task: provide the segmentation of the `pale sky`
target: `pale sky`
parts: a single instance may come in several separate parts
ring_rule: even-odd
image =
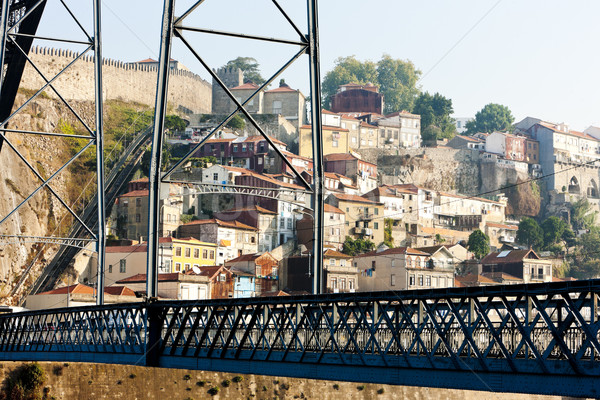
[[[581,131],[591,124],[600,125],[600,97],[595,94],[600,87],[598,68],[600,64],[600,26],[597,22],[600,11],[600,2],[592,0],[559,1],[555,0],[458,0],[394,1],[320,0],[321,76],[333,67],[335,58],[354,55],[359,59],[377,61],[385,52],[395,58],[411,60],[424,73],[420,83],[423,90],[438,92],[452,99],[456,117],[470,117],[490,101],[509,106],[517,120],[532,116],[555,122],[564,122]],[[160,36],[161,0],[103,0],[103,56],[124,61],[136,61],[150,57],[157,58]],[[269,0],[206,0],[187,22],[191,26],[294,39],[294,34]],[[189,39],[209,64],[215,68],[238,56],[252,56],[258,60],[265,76],[275,71],[297,51],[295,47],[266,44],[257,45],[238,39],[224,39],[189,33]],[[74,26],[67,18],[58,1],[50,0],[40,33],[73,38]],[[283,75],[289,85],[308,94],[307,57],[303,58]],[[175,40],[173,57],[207,79],[208,75],[179,41]],[[305,1],[280,0],[280,4],[290,13],[301,30],[306,31]],[[91,1],[66,0],[87,26],[91,26]],[[177,15],[194,1],[181,0],[177,2]]]

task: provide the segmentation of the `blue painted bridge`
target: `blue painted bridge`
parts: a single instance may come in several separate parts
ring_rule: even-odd
[[[600,280],[559,283],[429,290],[201,301],[163,301],[50,310],[0,315],[0,360],[75,361],[127,364],[377,383],[477,390],[600,397],[600,356],[598,299]]]

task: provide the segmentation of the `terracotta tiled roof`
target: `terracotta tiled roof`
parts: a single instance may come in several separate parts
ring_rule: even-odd
[[[199,275],[203,276],[207,276],[209,279],[213,279],[218,274],[224,273],[229,274],[231,273],[228,269],[222,266],[203,266],[201,267],[200,268],[200,272],[201,271]]]
[[[482,139],[476,138],[470,136],[462,135],[455,135],[455,138],[458,138],[466,140],[471,142],[475,142],[482,143],[483,141]]]
[[[353,257],[331,249],[327,249],[324,253],[324,257],[333,258],[349,259]]]
[[[264,136],[260,135],[252,135],[254,136],[250,136],[244,139],[243,142],[255,142],[264,140],[266,141],[267,140]],[[287,146],[285,143],[273,137],[269,136],[269,137],[274,143],[282,145]]]
[[[539,259],[539,257],[531,248],[526,250],[514,250],[499,252],[491,253],[489,254],[481,260],[481,264],[502,264],[520,262],[527,258]],[[500,253],[504,255],[503,257],[499,257]]]
[[[129,288],[125,286],[111,286],[103,288],[106,294],[118,296],[134,296],[135,298],[135,292]]]
[[[582,132],[574,131],[571,130],[567,132],[558,129],[556,125],[542,121],[537,124],[540,125],[552,130],[558,133],[564,134],[568,134],[589,140],[596,141],[600,141],[594,137]]]
[[[258,229],[237,221],[225,221],[215,218],[211,219],[208,219],[192,221],[181,226],[185,226],[202,225],[212,224],[216,224],[224,227],[238,229],[251,230],[255,231]]]
[[[286,296],[290,296],[289,294],[281,290],[277,291],[271,292],[266,292],[262,293],[260,297],[273,297]]]
[[[327,161],[351,160],[358,160],[358,158],[353,155],[349,153],[336,153],[332,154],[329,154],[324,156],[324,160]]]
[[[136,244],[138,245],[126,246],[106,246],[105,251],[107,253],[128,253],[143,252],[147,252],[147,244]]]
[[[342,210],[336,207],[329,204],[325,203],[324,208],[324,212],[332,213],[345,214]]]
[[[231,90],[247,90],[251,89],[255,90],[259,88],[259,86],[251,82],[247,83],[245,83],[243,84],[230,89]]]
[[[78,283],[78,284],[62,287],[52,290],[40,293],[38,295],[61,294],[65,294],[69,293],[74,294],[94,294],[96,290],[92,287]]]
[[[281,86],[277,88],[270,90],[264,92],[267,93],[274,93],[291,92],[289,93],[295,92],[299,92],[296,90],[291,88],[287,85],[283,86]]]
[[[64,294],[87,294],[92,295],[96,292],[95,288],[86,285],[80,284],[75,284],[40,293],[37,295]],[[110,286],[104,288],[104,293],[111,295],[124,296],[135,296],[135,292],[128,288],[124,286]]]
[[[244,168],[228,166],[221,166],[224,168],[229,171],[233,172],[237,172],[242,173],[251,172],[251,170]]]
[[[226,265],[230,263],[241,262],[254,261],[263,256],[269,257],[273,259],[275,259],[272,255],[272,254],[268,252],[263,252],[265,253],[244,254],[233,259],[229,260],[225,262]]]
[[[149,190],[136,190],[121,195],[118,197],[147,197],[149,194]]]
[[[395,254],[405,254],[412,255],[429,256],[430,254],[411,248],[407,247],[398,247],[396,248],[392,248],[379,252],[376,250],[370,252],[355,256],[355,258],[369,257],[378,256],[387,256]]]
[[[248,171],[242,175],[246,176],[250,176],[269,182],[278,186],[286,187],[292,189],[304,189],[303,187],[298,185],[281,181],[267,175],[263,174],[259,174],[252,171]]]
[[[157,60],[150,58],[149,58],[136,62],[139,63],[154,63],[158,62]]]
[[[134,183],[149,182],[149,178],[148,177],[144,177],[142,178],[130,181],[129,183]]]
[[[220,212],[223,213],[234,213],[238,212],[255,211],[259,213],[266,214],[276,215],[277,213],[259,206],[257,205],[250,205],[250,206],[239,208],[235,208]]]
[[[381,205],[382,203],[367,199],[367,198],[355,195],[349,194],[336,193],[331,195],[340,200],[344,201],[348,201],[355,202],[372,204]]]
[[[338,115],[338,114],[329,110],[323,109],[322,110],[322,114],[334,115]]]
[[[181,280],[185,275],[180,273],[158,273],[158,281],[174,281],[176,282]],[[146,282],[146,274],[138,274],[115,282],[119,284],[128,283],[135,283]]]

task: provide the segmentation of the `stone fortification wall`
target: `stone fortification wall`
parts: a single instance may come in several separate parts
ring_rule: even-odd
[[[104,100],[117,99],[130,102],[136,102],[149,105],[154,105],[156,92],[157,76],[157,67],[106,59],[103,62],[103,82]],[[211,113],[212,91],[211,85],[199,76],[187,70],[172,70],[169,82],[169,104],[176,109],[196,113]],[[93,54],[89,52],[73,64],[53,83],[64,98],[75,100],[94,100],[94,83]],[[46,77],[50,79],[73,61],[79,54],[69,50],[40,47],[33,46],[29,56]],[[22,79],[21,88],[37,90],[46,83],[38,72],[28,63]],[[57,97],[50,87],[44,91],[51,97]]]
[[[364,160],[377,164],[382,184],[414,184],[437,190],[473,195],[477,194],[480,184],[479,161],[479,155],[476,151],[447,148],[420,148],[399,150],[385,149],[366,149],[358,151]]]
[[[498,400],[565,400],[560,396],[542,396],[523,394],[483,392],[464,390],[429,388],[304,379],[256,375],[242,375],[231,373],[172,369],[122,365],[75,363],[46,363],[39,363],[45,372],[46,380],[40,389],[40,397],[62,399],[145,399],[149,400],[178,399],[316,399],[322,400],[335,399],[374,399],[383,400],[392,399],[415,400],[423,399],[436,400],[477,400],[491,398]],[[0,378],[4,382],[16,368],[22,367],[23,363],[3,362],[0,366]],[[214,387],[219,387],[218,394],[211,396],[208,391]]]

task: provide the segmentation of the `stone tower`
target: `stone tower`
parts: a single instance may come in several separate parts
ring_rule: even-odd
[[[213,78],[212,91],[212,114],[228,114],[234,109],[230,99],[218,83]],[[225,85],[229,88],[237,87],[243,84],[243,73],[241,69],[237,68],[227,68],[223,67],[215,71],[217,75]]]

